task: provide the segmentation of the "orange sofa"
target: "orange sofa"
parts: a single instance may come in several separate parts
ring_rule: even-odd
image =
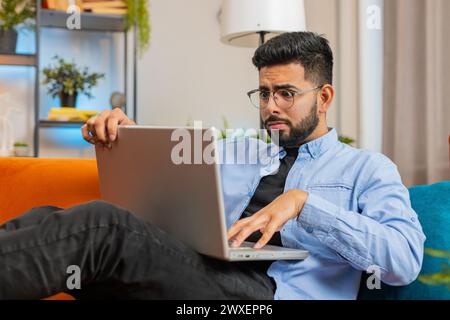
[[[100,198],[97,168],[95,159],[55,159],[33,158],[0,158],[0,225],[29,210],[34,207],[48,205],[52,205],[66,208],[81,203]],[[70,295],[60,294],[49,299],[70,299]]]
[[[0,225],[36,206],[49,205],[59,206],[63,208],[100,198],[99,184],[96,163],[95,159],[53,159],[31,158],[0,158]],[[448,224],[443,222],[448,220],[450,204],[448,197],[450,186],[450,182],[445,182],[429,186],[421,186],[410,189],[411,200],[414,208],[418,213],[427,238],[426,248],[448,248]],[[445,299],[449,294],[445,287],[440,288],[427,285],[416,280],[412,285],[393,289],[389,287],[383,291],[375,290],[379,295],[376,299],[434,299]],[[438,271],[442,261],[437,258],[425,256],[422,273],[426,274]],[[60,294],[49,299],[74,299],[68,295]],[[367,296],[363,299],[371,298]]]

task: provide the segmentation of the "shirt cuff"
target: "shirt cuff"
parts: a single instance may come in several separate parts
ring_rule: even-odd
[[[299,216],[297,220],[300,226],[305,229],[308,233],[312,233],[316,231],[325,233],[329,233],[333,226],[337,224],[337,217],[339,213],[339,207],[328,201],[320,197],[310,193]]]

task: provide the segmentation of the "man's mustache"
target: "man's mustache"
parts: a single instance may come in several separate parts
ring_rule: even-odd
[[[286,123],[289,127],[292,127],[292,125],[290,121],[289,120],[280,118],[273,115],[272,114],[269,118],[264,121],[264,124],[266,128],[270,122],[282,122]]]

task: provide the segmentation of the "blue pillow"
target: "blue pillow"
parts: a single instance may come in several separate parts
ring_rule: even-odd
[[[409,188],[412,206],[417,213],[427,239],[425,243],[425,248],[437,250],[450,251],[450,182],[443,182],[437,184],[425,186],[418,186]],[[428,285],[418,279],[408,286],[399,287],[395,287],[382,284],[381,290],[368,290],[363,279],[360,292],[359,299],[413,300],[432,300],[450,299],[450,288],[442,285],[438,286]],[[428,275],[442,271],[442,265],[450,266],[450,261],[446,258],[439,258],[425,254],[422,269],[420,275]]]

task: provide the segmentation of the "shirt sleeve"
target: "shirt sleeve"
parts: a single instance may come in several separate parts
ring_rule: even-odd
[[[381,274],[381,281],[389,285],[406,285],[414,281],[420,272],[423,256],[425,237],[416,214],[411,206],[408,190],[402,183],[396,166],[389,160],[383,156],[376,164],[366,180],[365,188],[358,197],[359,212],[347,211],[324,199],[311,192],[298,218],[298,224],[309,232],[325,245],[333,249],[356,269],[366,272],[370,266],[376,266],[380,268]]]

